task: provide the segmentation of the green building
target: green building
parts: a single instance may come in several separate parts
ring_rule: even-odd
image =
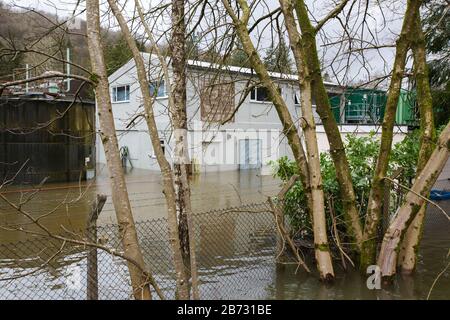
[[[383,118],[387,99],[387,93],[383,90],[358,88],[348,88],[343,94],[330,97],[330,101],[334,116],[340,124],[380,124]],[[413,126],[417,124],[417,116],[415,98],[415,92],[405,90],[401,90],[396,115],[396,124],[403,125]]]

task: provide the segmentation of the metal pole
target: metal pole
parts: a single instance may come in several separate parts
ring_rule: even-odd
[[[67,47],[66,52],[66,71],[67,75],[70,75],[71,70],[69,69],[71,68],[70,61],[70,49],[71,48]],[[69,78],[66,79],[67,85],[67,92],[69,92],[71,88],[71,79]]]
[[[26,74],[25,76],[27,81],[29,78],[29,66],[30,65],[26,64]],[[27,94],[29,90],[29,86],[28,82],[26,82],[25,87],[25,91]]]

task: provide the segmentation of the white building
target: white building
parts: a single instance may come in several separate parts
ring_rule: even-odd
[[[282,127],[274,106],[267,98],[265,90],[258,86],[258,78],[251,69],[228,66],[221,66],[209,63],[189,60],[187,68],[187,106],[189,151],[194,170],[204,171],[248,169],[253,168],[261,168],[263,174],[270,172],[268,162],[285,155],[291,156],[290,147],[281,132]],[[132,167],[153,170],[159,169],[151,144],[144,118],[137,116],[143,111],[141,94],[133,58],[109,77],[115,124],[120,147],[127,147]],[[155,95],[153,106],[157,124],[166,155],[171,160],[173,143],[168,106],[167,88],[157,57],[143,53],[149,72],[151,83],[149,90]],[[270,73],[276,82],[296,124],[301,116],[298,101],[298,82],[296,76],[276,73]],[[373,125],[353,125],[340,125],[342,134],[353,133],[364,135],[374,131],[379,131],[381,127]],[[323,127],[316,114],[318,143],[320,151],[326,151],[329,146]],[[341,95],[342,88],[331,82],[325,82],[330,95]],[[100,139],[97,139],[97,162],[105,164],[105,155]],[[401,140],[407,131],[407,127],[397,127],[394,138],[395,142]],[[226,119],[230,119],[226,124],[220,125]],[[171,76],[169,68],[169,80]]]

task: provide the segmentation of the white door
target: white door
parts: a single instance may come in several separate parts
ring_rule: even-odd
[[[257,139],[243,139],[239,141],[239,168],[244,170],[249,169],[254,169],[261,168],[261,140]]]

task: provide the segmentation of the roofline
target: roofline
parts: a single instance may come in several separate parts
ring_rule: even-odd
[[[250,68],[236,66],[226,65],[196,60],[188,59],[187,62],[187,66],[190,67],[205,69],[209,69],[220,70],[248,75],[256,75],[254,69]],[[269,76],[272,78],[291,81],[298,81],[298,75],[289,74],[274,72],[268,72]],[[323,81],[324,85],[331,86],[341,87],[341,85],[333,82],[327,81]],[[157,58],[157,55],[144,52],[140,52],[144,57],[150,55]]]
[[[20,100],[33,101],[54,102],[65,102],[70,103],[74,102],[75,96],[60,96],[52,98],[48,98],[43,95],[38,96],[36,95],[28,96],[25,94],[23,95],[4,95],[0,96],[1,101],[2,100]],[[88,104],[95,105],[95,100],[91,99],[82,99],[82,101],[78,100],[75,100],[75,103]]]

